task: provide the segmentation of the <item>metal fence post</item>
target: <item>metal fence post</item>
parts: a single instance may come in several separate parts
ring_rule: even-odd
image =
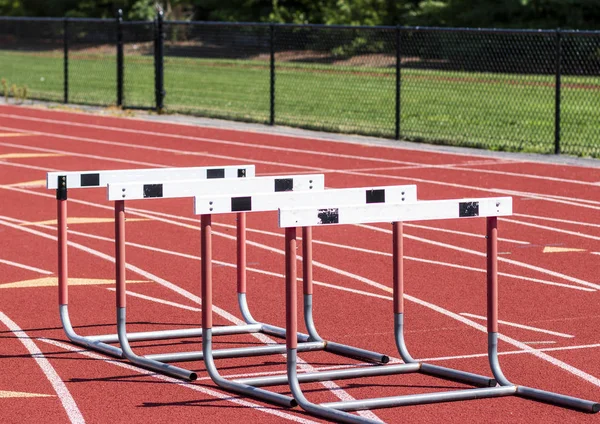
[[[561,139],[561,79],[562,57],[562,37],[560,27],[556,31],[556,36],[555,75],[555,126],[554,149],[554,154],[561,154],[561,149],[560,145]]]
[[[396,83],[395,90],[396,88],[395,99],[395,139],[398,140],[400,139],[401,115],[401,98],[400,94],[401,88],[401,48],[400,44],[401,38],[401,27],[398,25],[396,28]]]
[[[155,23],[155,41],[154,39],[155,47],[154,51],[155,73],[155,96],[156,110],[159,114],[164,110],[164,98],[165,94],[164,85],[164,40],[165,36],[163,26],[163,11],[159,10]]]
[[[122,30],[123,13],[121,9],[119,9],[117,15],[117,71],[117,106],[122,108],[123,104],[123,94],[124,72],[123,44],[123,28]]]
[[[560,82],[562,63],[562,37],[560,28],[556,28],[556,33],[556,81],[554,85],[554,153],[558,155],[560,152],[560,89]]]
[[[274,32],[275,28],[273,24],[270,24],[270,117],[269,124],[274,126],[275,122],[275,52],[274,39],[275,41]]]
[[[69,18],[64,18],[63,25],[63,53],[64,51],[63,74],[64,104],[68,103],[69,95],[69,59],[68,55],[69,49],[69,37],[68,26]]]

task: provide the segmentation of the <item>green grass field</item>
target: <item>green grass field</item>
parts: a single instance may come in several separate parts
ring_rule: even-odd
[[[554,76],[520,75],[419,70],[404,68],[402,72],[401,111],[401,134],[403,138],[429,142],[481,147],[492,149],[550,153],[554,151]],[[393,137],[395,120],[395,69],[303,64],[279,61],[276,70],[276,123],[320,130]],[[167,57],[165,63],[166,111],[267,123],[269,117],[269,62],[253,60],[216,60]],[[600,157],[600,82],[598,78],[564,76],[562,80],[561,148],[564,153]],[[27,86],[30,98],[63,101],[62,53],[40,54],[0,51],[0,76],[10,85]],[[69,99],[71,103],[111,105],[116,104],[116,66],[114,56],[71,51],[69,58]],[[125,55],[125,106],[154,106],[154,68],[152,56]]]

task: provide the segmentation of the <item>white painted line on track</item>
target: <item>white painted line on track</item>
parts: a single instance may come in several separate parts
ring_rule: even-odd
[[[21,148],[26,150],[41,151],[47,152],[64,154],[66,156],[76,157],[80,157],[97,160],[131,164],[152,167],[166,167],[166,165],[158,164],[154,163],[137,161],[133,160],[118,158],[101,156],[82,153],[78,153],[73,151],[68,151],[38,147],[28,146],[19,145],[10,143],[0,143],[0,146],[9,147],[14,147]]]
[[[537,224],[505,218],[499,218],[499,220],[519,225],[527,226],[545,230],[567,234],[578,237],[590,239],[600,241],[600,237],[591,235],[584,233],[571,231]]]
[[[6,260],[0,259],[0,263],[1,263],[15,267],[32,271],[47,275],[51,275],[54,274],[50,271],[45,270],[27,265],[19,263]]]
[[[223,155],[212,154],[207,152],[197,151],[188,151],[176,149],[152,147],[139,144],[125,143],[92,138],[71,136],[55,133],[36,132],[35,134],[50,137],[104,145],[124,147],[133,149],[155,151],[180,155],[184,155],[197,156],[205,158],[209,158],[233,160],[242,160],[235,157]],[[313,167],[261,160],[244,158],[255,164],[261,164],[278,166],[284,168],[311,169],[315,171],[320,171],[323,169]],[[131,163],[135,163],[150,166],[157,166],[166,167],[171,165],[159,165],[123,159],[115,159],[116,162]],[[62,152],[57,150],[29,147],[30,150],[53,152]],[[71,156],[81,156],[85,154],[70,152],[67,153]],[[10,146],[10,143],[0,143],[0,145]],[[14,147],[26,148],[15,144]],[[0,125],[0,129],[5,128]]]
[[[561,273],[532,265],[522,262],[501,257],[498,257],[498,261],[508,263],[516,266],[538,271],[542,273],[556,277],[598,290],[600,289],[600,285],[596,284],[574,277],[569,276]],[[485,257],[486,253],[460,247],[440,242],[430,240],[410,235],[405,234],[404,237],[425,243],[463,252],[472,254],[478,256]],[[393,231],[369,225],[359,224],[358,226],[389,234]]]
[[[460,235],[473,237],[478,238],[485,239],[486,236],[481,234],[477,234],[466,232],[436,227],[405,223],[404,226],[410,228],[415,228],[436,231],[443,232]],[[517,244],[524,245],[529,245],[529,242],[511,239],[499,237],[498,240],[504,242]]]
[[[272,408],[268,406],[260,405],[232,395],[228,393],[221,392],[199,385],[186,382],[160,374],[156,374],[150,371],[122,362],[104,357],[100,355],[68,344],[53,340],[42,338],[38,340],[54,346],[100,361],[110,364],[167,382],[177,386],[186,388],[212,397],[239,405],[261,412],[276,416],[282,419],[305,424],[317,424],[317,422],[298,416],[290,414],[279,409]]]
[[[600,343],[598,344],[579,345],[571,346],[557,347],[545,348],[526,350],[519,350],[499,352],[497,354],[501,356],[506,355],[527,354],[531,354],[533,350],[534,351],[541,352],[564,351],[572,350],[587,349],[591,349],[600,348]],[[454,360],[459,359],[464,359],[484,357],[488,358],[488,353],[481,353],[479,354],[475,354],[452,356],[439,357],[425,358],[417,359],[417,361],[427,362],[442,361]]]
[[[513,213],[513,216],[519,217],[536,219],[562,223],[573,224],[592,227],[600,228],[600,224],[578,221],[569,220],[554,218],[542,216],[532,215],[517,213]]]
[[[575,336],[570,334],[562,333],[540,328],[506,321],[498,320],[498,323],[517,328],[524,329],[531,331],[543,333],[560,337],[567,338],[574,338]],[[469,313],[460,313],[460,315],[475,319],[487,321],[487,317]]]
[[[86,422],[83,416],[71,394],[66,386],[56,371],[32,339],[13,321],[6,315],[0,311],[0,320],[15,336],[25,347],[41,369],[51,384],[68,416],[71,423],[78,424],[82,424]]]
[[[175,307],[181,309],[197,312],[201,312],[200,308],[193,307],[174,302],[163,299],[158,298],[149,296],[142,294],[126,290],[128,291],[124,292],[129,296],[139,298],[157,303]],[[114,292],[117,290],[114,288],[107,288],[107,290]]]
[[[277,146],[265,144],[240,142],[236,141],[203,137],[181,135],[168,132],[160,132],[92,124],[63,120],[58,120],[46,118],[40,118],[11,114],[0,113],[0,117],[8,117],[13,119],[48,123],[66,126],[72,126],[86,128],[91,128],[109,131],[147,135],[168,138],[196,141],[206,143],[237,146],[249,148],[262,149],[315,155],[327,157],[344,158],[375,162],[391,163],[420,166],[425,164],[420,163],[356,155],[345,154]],[[438,165],[437,167],[441,169],[454,169],[464,171],[510,176],[583,185],[596,186],[595,182],[567,179],[555,177],[485,169],[479,169],[461,168],[459,164],[450,166]],[[0,127],[7,130],[26,131],[19,128],[7,127]],[[32,131],[27,131],[32,134],[41,134],[40,132]]]
[[[45,167],[40,167],[32,165],[19,163],[8,162],[4,161],[0,161],[0,165],[5,166],[9,166],[28,169],[39,170],[45,172],[51,171],[55,171],[57,170],[51,168]]]

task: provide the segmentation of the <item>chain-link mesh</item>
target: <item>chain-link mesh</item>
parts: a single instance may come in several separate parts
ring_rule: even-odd
[[[155,106],[154,82],[154,51],[155,25],[151,22],[123,22],[122,27],[123,35],[124,69],[123,106],[133,108],[150,108]]]
[[[402,59],[402,81],[401,102],[402,108],[401,135],[412,139],[489,148],[497,150],[531,151],[549,153],[554,151],[554,105],[555,41],[552,34],[434,30],[403,30],[401,41]]]
[[[394,29],[305,27],[299,26],[275,26],[274,31],[276,58],[276,123],[329,131],[348,132],[393,137],[395,132],[395,67],[396,59],[395,46],[396,40]]]
[[[561,88],[561,151],[568,154],[587,155],[600,157],[600,33],[579,34],[575,33],[564,33],[561,42],[562,51],[561,60],[562,69]]]
[[[69,40],[69,101],[73,103],[100,105],[116,105],[116,22],[112,20],[88,20],[69,20],[68,28]]]
[[[199,114],[206,116],[263,122],[267,122],[269,117],[269,98],[270,77],[269,66],[269,33],[268,26],[260,25],[228,25],[173,23],[165,22],[165,42],[164,75],[166,95],[164,100],[167,111]]]
[[[558,149],[567,154],[600,156],[600,31],[477,30],[473,29],[246,24],[194,22],[164,22],[164,103],[165,111],[351,133],[496,149],[551,153]],[[0,18],[0,94],[48,100],[99,105],[114,105],[118,102],[117,61],[118,24],[116,20]],[[156,22],[124,22],[120,25],[123,49],[123,107],[155,107],[161,79],[157,73]],[[64,70],[69,70],[66,86]]]
[[[39,19],[35,20],[13,19],[0,19],[0,83],[0,96],[58,101],[63,99],[63,20]]]

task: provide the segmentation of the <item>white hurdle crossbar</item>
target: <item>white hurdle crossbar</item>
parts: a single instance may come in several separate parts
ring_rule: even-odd
[[[61,322],[65,333],[72,343],[118,358],[123,358],[122,350],[107,343],[118,342],[118,334],[112,334],[93,336],[81,336],[73,329],[68,309],[68,265],[67,210],[68,190],[78,188],[94,188],[105,187],[109,184],[122,180],[131,181],[183,179],[195,178],[200,179],[229,178],[249,178],[255,176],[255,165],[235,165],[233,166],[164,168],[118,170],[74,171],[64,171],[48,172],[47,177],[47,189],[56,189],[57,209],[58,244],[58,270],[59,310]],[[202,329],[186,329],[137,333],[128,334],[129,340],[152,340],[175,337],[195,337]]]
[[[335,189],[313,192],[249,193],[246,197],[235,194],[200,196],[195,197],[195,213],[201,215],[202,231],[201,235],[203,245],[201,262],[203,279],[202,283],[203,327],[203,355],[209,375],[217,385],[229,390],[285,405],[290,401],[290,397],[282,398],[283,402],[279,403],[277,398],[273,400],[271,392],[255,388],[260,384],[248,384],[240,380],[228,380],[221,376],[214,362],[215,355],[212,349],[211,337],[216,329],[212,329],[212,275],[211,252],[212,248],[211,227],[212,214],[222,213],[271,211],[300,204],[311,205],[348,203],[353,204],[367,204],[393,202],[415,202],[417,198],[416,185]],[[369,362],[384,364],[389,362],[389,357],[383,354],[339,343],[323,340],[317,331],[313,320],[312,307],[313,286],[312,281],[312,268],[305,266],[303,278],[304,296],[304,320],[309,334],[298,333],[298,351],[314,350],[323,350],[336,354]],[[238,233],[238,299],[244,320],[249,324],[258,324],[262,326],[261,332],[280,338],[285,338],[285,329],[256,321],[250,313],[247,305],[245,285],[246,264],[245,259],[245,233]],[[305,227],[303,234],[303,264],[311,264],[312,250],[312,233],[310,227]],[[378,375],[393,373],[394,366],[384,368],[378,367]],[[285,353],[286,345],[270,346],[279,353]],[[264,348],[245,348],[250,351]],[[324,379],[320,375],[313,380]]]
[[[125,256],[125,200],[159,199],[192,197],[200,195],[216,195],[226,190],[243,195],[258,192],[272,192],[301,191],[318,192],[324,189],[324,174],[310,174],[232,179],[206,180],[152,180],[109,183],[107,191],[109,200],[115,201],[115,258],[117,270],[116,286],[117,292],[117,327],[119,339],[124,356],[134,363],[167,375],[192,381],[198,376],[193,372],[167,363],[198,360],[203,358],[203,352],[179,352],[139,356],[131,349],[126,331]],[[265,355],[284,352],[286,350],[273,346],[263,346],[251,349],[224,349],[214,352],[219,357],[233,357]],[[220,326],[214,334],[233,334],[259,332],[263,326],[258,323],[249,323],[245,325]],[[245,233],[245,216],[238,216],[238,233]],[[320,343],[312,342],[302,345],[305,350],[313,350],[320,347]],[[195,332],[195,336],[204,336],[204,331]],[[240,309],[245,312],[240,303]]]
[[[497,348],[498,332],[497,216],[512,215],[512,198],[508,197],[427,201],[410,204],[333,205],[329,203],[317,207],[288,208],[279,210],[279,224],[286,229],[285,249],[286,253],[286,318],[287,378],[293,397],[302,408],[314,415],[339,422],[354,423],[372,423],[379,422],[346,412],[367,409],[484,398],[514,395],[595,414],[600,410],[599,403],[513,384],[503,374],[499,364]],[[393,300],[396,346],[405,364],[397,367],[416,367],[421,372],[443,378],[457,379],[456,370],[451,370],[415,361],[408,352],[403,338],[403,273],[402,222],[407,221],[462,218],[486,217],[487,222],[486,236],[487,252],[488,356],[491,371],[495,378],[494,387],[483,387],[443,392],[316,404],[307,399],[301,389],[300,382],[307,381],[297,375],[297,358],[296,227],[344,224],[362,224],[388,222],[393,222]],[[362,370],[353,375],[359,377]]]

